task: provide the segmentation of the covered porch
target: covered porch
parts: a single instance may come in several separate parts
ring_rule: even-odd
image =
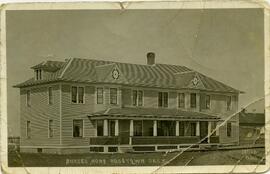
[[[93,114],[88,116],[90,120],[94,122],[96,130],[96,136],[90,138],[89,145],[128,145],[132,146],[151,145],[179,145],[202,144],[208,144],[210,143],[215,144],[219,143],[219,134],[218,130],[214,131],[217,125],[218,117],[199,113],[193,113],[185,111],[166,109],[166,116],[163,110],[155,109],[151,110],[145,108],[143,113],[133,109],[124,110],[124,108],[116,108],[106,112],[106,114],[102,113]],[[154,110],[157,114],[151,114],[148,112]],[[136,112],[133,115],[131,111]]]

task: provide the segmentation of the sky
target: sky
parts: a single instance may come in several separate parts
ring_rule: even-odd
[[[146,64],[146,52],[155,52],[157,63],[184,65],[246,93],[240,95],[239,109],[264,96],[264,50],[263,11],[259,9],[231,9],[189,10],[184,10],[70,10],[8,11],[6,16],[7,32],[7,59],[8,117],[9,136],[19,136],[19,89],[11,87],[32,77],[34,73],[31,67],[45,60],[56,60],[63,61],[68,57],[86,58],[141,64]],[[252,111],[263,112],[263,100],[252,105]]]

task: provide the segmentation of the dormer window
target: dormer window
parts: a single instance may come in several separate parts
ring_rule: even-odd
[[[41,69],[37,69],[36,71],[35,69],[36,80],[42,80],[42,70]]]

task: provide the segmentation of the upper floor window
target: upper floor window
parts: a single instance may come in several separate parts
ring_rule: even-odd
[[[227,131],[227,136],[230,137],[231,137],[232,127],[232,123],[228,122],[227,125],[227,129],[226,133]]]
[[[97,104],[103,104],[103,88],[97,88]]]
[[[26,95],[26,105],[29,106],[30,106],[31,102],[31,95],[30,90],[27,90]]]
[[[110,88],[110,104],[117,104],[117,88]]]
[[[53,120],[49,120],[48,125],[48,136],[49,138],[53,137],[54,132],[53,129]]]
[[[196,93],[191,93],[190,96],[190,107],[192,108],[196,108]]]
[[[161,107],[168,107],[168,92],[159,92],[158,95],[158,106]]]
[[[206,109],[210,109],[210,95],[206,95],[205,98],[205,107]]]
[[[132,97],[133,95],[133,106],[142,106],[143,104],[143,100],[142,102],[143,98],[143,91],[139,90],[133,90]]]
[[[26,123],[26,136],[27,138],[31,138],[31,122],[28,120]]]
[[[231,100],[232,100],[231,96],[227,96],[227,102],[226,100],[227,105],[226,103],[227,107],[227,111],[231,110]]]
[[[49,104],[53,104],[53,96],[52,91],[53,91],[51,86],[50,88],[49,86],[48,91],[48,102]]]
[[[79,120],[73,120],[73,137],[83,137],[83,120],[81,119]]]
[[[71,95],[73,96],[71,97],[72,103],[84,103],[84,87],[80,87],[72,86]]]
[[[179,93],[178,96],[178,107],[181,108],[185,108],[185,94],[183,93]]]
[[[42,70],[40,69],[36,70],[35,71],[36,75],[34,76],[36,76],[36,80],[42,80]]]

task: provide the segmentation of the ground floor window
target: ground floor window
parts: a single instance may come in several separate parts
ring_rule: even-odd
[[[53,129],[53,120],[49,120],[48,127],[48,134],[49,138],[53,137],[54,132]]]
[[[109,120],[109,125],[108,123],[109,128],[108,131],[109,129],[108,135],[111,136],[115,136],[115,120]]]
[[[185,126],[185,131],[184,136],[196,136],[196,122],[186,122],[183,124],[185,124],[184,128]]]
[[[83,120],[73,120],[73,137],[82,137],[83,135]]]
[[[26,136],[27,138],[31,138],[31,123],[32,122],[28,121],[26,123]]]
[[[134,136],[142,136],[142,132],[143,124],[142,120],[134,120],[133,123],[134,132]]]
[[[232,127],[232,123],[228,122],[227,125],[227,136],[230,137],[231,137]]]
[[[104,121],[102,120],[98,120],[96,121],[97,131],[97,136],[103,136],[103,127]]]
[[[217,122],[208,122],[211,123],[211,134],[212,136],[216,136],[216,130],[215,130],[217,126]]]
[[[157,124],[157,135],[160,136],[175,136],[176,134],[176,129],[175,131],[176,126],[176,122],[174,121],[158,121]]]
[[[185,126],[184,122],[180,121],[179,124],[179,136],[184,136],[185,134]]]

